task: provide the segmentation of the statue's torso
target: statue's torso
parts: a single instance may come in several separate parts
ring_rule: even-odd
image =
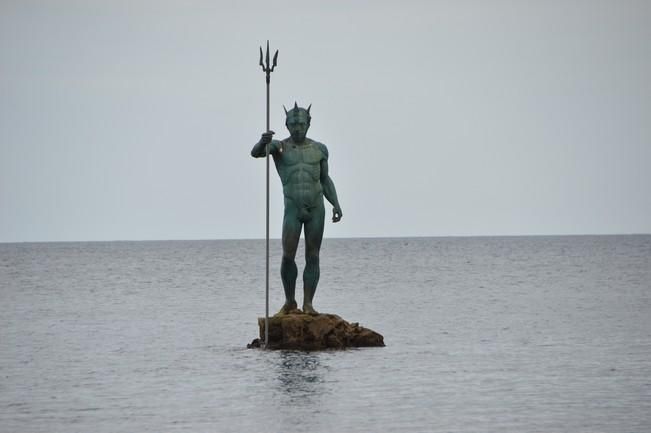
[[[322,202],[322,188],[320,180],[321,174],[321,161],[326,158],[322,145],[308,138],[301,144],[296,144],[289,138],[278,142],[278,149],[274,154],[274,161],[283,185],[284,196],[296,205],[302,207],[313,207]]]

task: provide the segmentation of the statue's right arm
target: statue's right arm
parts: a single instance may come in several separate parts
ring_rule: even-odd
[[[263,133],[261,138],[253,147],[251,151],[251,156],[256,158],[265,157],[266,155],[266,145],[269,144],[269,153],[272,154],[277,150],[279,142],[271,139],[273,132],[269,133]]]

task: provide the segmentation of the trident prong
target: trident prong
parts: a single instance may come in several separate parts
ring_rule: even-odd
[[[259,63],[262,68],[263,72],[267,73],[266,74],[267,84],[270,80],[270,74],[275,68],[277,64],[278,51],[277,49],[273,57],[272,63],[270,66],[270,60],[269,41],[267,40],[266,50],[266,54],[264,56],[264,63],[263,60],[263,50],[260,46],[260,58]]]

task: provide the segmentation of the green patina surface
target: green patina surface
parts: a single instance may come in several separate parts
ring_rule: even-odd
[[[306,264],[303,275],[304,289],[303,312],[317,314],[312,304],[320,276],[319,255],[323,235],[325,218],[324,197],[333,205],[333,222],[341,221],[342,213],[334,184],[329,175],[327,146],[306,136],[311,121],[310,108],[304,109],[296,105],[287,112],[286,123],[290,136],[282,140],[272,140],[273,131],[263,133],[261,140],[252,147],[251,155],[257,158],[266,157],[267,145],[283,186],[284,202],[284,211],[282,235],[283,255],[281,265],[281,277],[285,293],[286,301],[279,313],[285,313],[297,307],[295,289],[298,272],[295,259],[301,232],[304,229]]]

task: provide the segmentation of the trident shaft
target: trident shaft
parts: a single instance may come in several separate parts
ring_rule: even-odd
[[[266,145],[266,258],[265,291],[265,330],[264,347],[267,348],[269,339],[268,335],[269,329],[268,323],[269,319],[269,212],[270,197],[269,190],[269,155],[270,145]],[[266,131],[270,133],[270,75],[277,65],[278,50],[274,53],[272,65],[270,67],[269,42],[267,39],[265,62],[263,64],[263,51],[261,46],[259,63],[266,75]]]

